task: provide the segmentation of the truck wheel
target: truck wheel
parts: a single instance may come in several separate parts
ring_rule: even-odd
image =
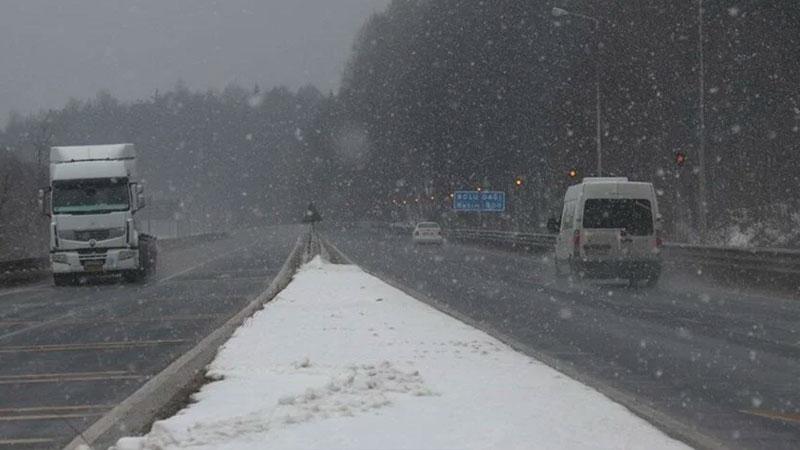
[[[129,283],[135,283],[139,282],[144,278],[142,272],[138,269],[126,271],[122,274],[124,280]]]
[[[53,274],[54,285],[59,287],[68,286],[76,284],[76,279],[74,275],[70,274]]]

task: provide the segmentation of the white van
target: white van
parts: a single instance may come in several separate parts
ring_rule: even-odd
[[[579,184],[569,187],[565,195],[564,204],[555,250],[556,276],[564,276],[570,273],[589,278],[625,278],[632,284],[644,280],[649,287],[657,283],[661,270],[661,256],[660,219],[655,191],[651,183],[630,181],[626,178],[586,178]]]

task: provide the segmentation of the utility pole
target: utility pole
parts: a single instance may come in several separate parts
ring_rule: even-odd
[[[594,57],[595,61],[595,80],[596,102],[596,141],[597,163],[597,176],[602,178],[602,152],[601,121],[601,90],[600,86],[601,68],[601,54],[600,56],[601,46],[599,32],[599,20],[593,19],[596,49]]]
[[[698,32],[699,36],[698,41],[699,69],[699,136],[698,159],[698,196],[697,200],[698,204],[698,230],[701,241],[705,241],[707,237],[708,219],[708,214],[706,169],[705,146],[705,75],[704,52],[704,13],[703,0],[698,0]]]
[[[561,8],[554,7],[551,12],[554,17],[571,16],[591,21],[594,29],[595,49],[594,60],[595,58],[595,71],[596,123],[596,157],[597,161],[596,172],[596,176],[602,176],[602,156],[601,115],[601,89],[600,85],[601,71],[601,64],[600,57],[601,43],[599,33],[599,19],[585,14],[571,12]]]

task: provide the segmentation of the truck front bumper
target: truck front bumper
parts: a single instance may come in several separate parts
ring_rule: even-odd
[[[110,249],[103,251],[102,249],[98,249],[91,253],[81,253],[74,251],[58,251],[51,253],[51,260],[52,272],[57,274],[64,273],[110,273],[136,269],[139,268],[139,253],[137,249]]]

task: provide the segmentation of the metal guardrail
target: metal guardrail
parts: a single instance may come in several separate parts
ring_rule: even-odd
[[[672,262],[681,262],[694,265],[722,267],[740,271],[751,272],[772,273],[788,275],[800,275],[800,250],[796,250],[772,248],[742,248],[703,246],[674,243],[667,243],[664,248],[664,258]]]
[[[445,236],[450,239],[464,241],[475,241],[486,242],[518,248],[525,249],[552,250],[556,242],[556,236],[548,234],[513,232],[507,232],[491,230],[477,229],[457,228],[455,229],[444,230]]]
[[[678,243],[664,243],[663,252],[665,260],[671,263],[681,263],[695,267],[711,267],[728,269],[732,271],[766,273],[788,275],[800,275],[800,250],[773,248],[746,248],[707,246]],[[443,229],[446,238],[458,241],[483,243],[526,250],[547,251],[553,249],[557,236],[550,234],[527,233],[465,228]],[[414,227],[406,224],[390,224],[389,228],[399,232],[410,232]]]
[[[45,269],[49,267],[49,258],[46,257],[42,258],[31,258],[11,260],[4,261],[0,261],[0,274],[5,274],[15,272],[36,271]]]

